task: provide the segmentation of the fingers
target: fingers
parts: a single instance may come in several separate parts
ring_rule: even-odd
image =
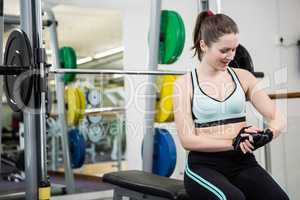
[[[252,148],[248,146],[246,142],[242,142],[241,144],[240,142],[240,147],[241,151],[245,154],[249,152],[249,153],[253,153],[254,152],[250,149]]]
[[[246,154],[246,151],[244,147],[243,143],[240,143],[240,148],[243,153]]]
[[[244,143],[243,141],[244,148],[247,152],[252,153],[253,153],[252,149],[255,149],[251,147],[253,147],[247,139]]]
[[[249,139],[250,143],[253,143],[254,142],[253,137],[252,135],[249,135]],[[251,146],[252,146],[252,145],[251,144]]]
[[[252,153],[254,152],[252,151],[254,148],[252,144],[249,142],[252,141],[253,143],[253,136],[252,138],[251,134],[247,134],[245,133],[240,135],[245,138],[247,138],[244,142],[240,143],[240,148],[243,153],[246,154],[247,152]]]
[[[258,131],[262,131],[262,129],[251,126],[252,127],[250,127],[244,130],[247,132],[252,133],[254,133],[252,132],[257,133]]]

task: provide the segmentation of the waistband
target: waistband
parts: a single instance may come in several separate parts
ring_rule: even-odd
[[[210,162],[208,163],[215,162],[219,162],[223,163],[224,162],[241,161],[256,161],[254,154],[249,153],[245,154],[242,153],[242,152],[231,150],[227,151],[215,152],[202,152],[190,151],[188,155],[188,160],[190,164],[196,164],[205,163]]]
[[[227,119],[214,121],[205,123],[199,123],[195,122],[195,127],[197,128],[210,127],[214,126],[223,125],[231,123],[245,122],[246,121],[246,117],[244,116],[245,117],[233,118]]]

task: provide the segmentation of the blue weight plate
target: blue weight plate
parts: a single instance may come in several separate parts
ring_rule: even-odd
[[[69,146],[71,155],[71,160],[72,168],[79,168],[84,164],[85,158],[85,141],[83,136],[79,131],[78,129],[71,129],[68,133],[69,142]]]
[[[155,131],[154,142],[153,163],[153,173],[157,174],[158,175],[167,177],[171,176],[175,168],[176,164],[176,156],[177,158],[176,151],[176,146],[174,141],[170,133],[166,129],[156,128]]]

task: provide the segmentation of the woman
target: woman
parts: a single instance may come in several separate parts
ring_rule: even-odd
[[[181,143],[185,149],[189,151],[185,172],[184,180],[186,191],[192,200],[245,200],[278,199],[282,200],[289,199],[287,195],[273,179],[257,162],[253,154],[254,150],[266,144],[279,135],[284,126],[281,115],[266,93],[258,87],[258,81],[249,71],[228,67],[229,62],[234,58],[236,49],[239,43],[237,26],[231,18],[223,14],[212,14],[209,10],[199,14],[194,31],[194,49],[200,61],[199,66],[190,73],[182,76],[175,83],[173,101],[174,99],[174,111],[176,127]],[[247,125],[245,118],[245,110],[246,100],[250,101],[253,105],[267,120],[268,128],[263,130]]]

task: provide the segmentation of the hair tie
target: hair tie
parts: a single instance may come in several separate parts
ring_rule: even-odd
[[[208,10],[207,13],[208,16],[214,16],[215,14],[210,10]]]

